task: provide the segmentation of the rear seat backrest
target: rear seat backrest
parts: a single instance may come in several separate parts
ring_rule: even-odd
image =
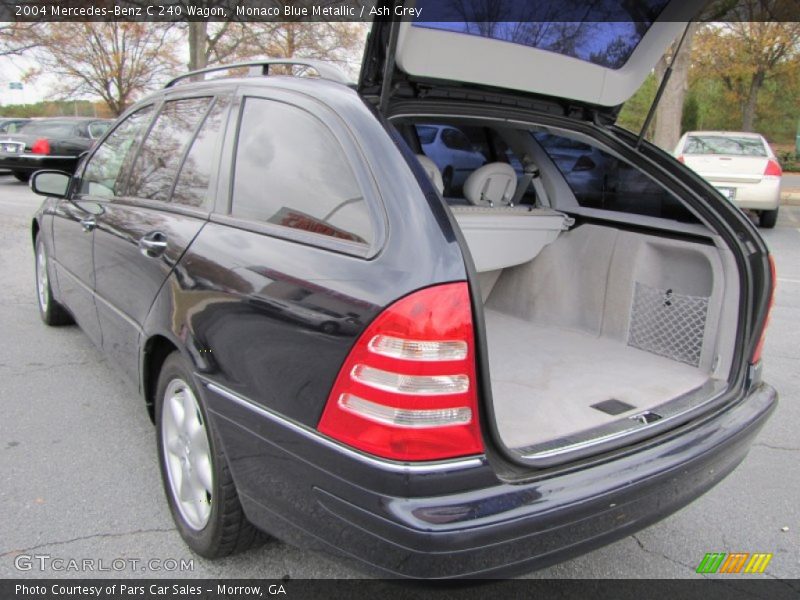
[[[443,178],[436,164],[430,158],[423,154],[417,154],[417,159],[436,189],[441,194],[443,194],[444,188]]]
[[[484,165],[471,173],[465,182],[463,188],[465,198],[472,204],[478,206],[492,206],[498,203],[511,204],[515,193],[517,182],[517,174],[509,164],[500,162],[495,162]]]

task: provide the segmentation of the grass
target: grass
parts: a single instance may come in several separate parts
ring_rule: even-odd
[[[784,144],[772,143],[771,146],[781,165],[782,169],[786,172],[796,173],[800,172],[800,156],[797,155],[795,145],[791,144]]]

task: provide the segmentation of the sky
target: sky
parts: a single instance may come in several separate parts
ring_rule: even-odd
[[[2,106],[10,104],[29,104],[36,103],[52,98],[52,90],[56,78],[43,75],[32,82],[23,82],[23,91],[9,89],[9,82],[22,82],[25,71],[35,67],[36,63],[24,55],[11,57],[0,56],[0,116],[2,116]],[[348,62],[348,75],[352,78],[357,78],[359,70],[362,51],[360,47],[352,58],[352,62]],[[184,44],[180,52],[184,55],[180,58],[184,64],[188,63],[189,54],[188,44]],[[75,100],[81,100],[85,99],[97,101],[97,97],[86,96]],[[366,36],[366,28],[363,35]]]
[[[40,102],[48,96],[51,80],[45,76],[41,77],[34,83],[23,83],[23,91],[9,89],[9,82],[21,82],[24,72],[34,65],[30,61],[22,57],[0,57],[0,104],[4,105],[11,104],[27,104]]]

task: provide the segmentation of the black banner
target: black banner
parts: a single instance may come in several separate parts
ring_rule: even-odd
[[[773,600],[796,599],[800,596],[800,580],[752,579],[731,576],[714,579],[676,580],[542,580],[474,581],[447,583],[425,583],[372,580],[202,580],[195,579],[159,580],[68,579],[60,580],[0,580],[0,599],[5,600],[20,599],[43,600],[157,600],[171,599],[226,600],[251,600],[255,598],[288,599],[363,600],[405,600],[413,598],[431,598],[437,600],[472,600],[529,598],[533,599],[590,598],[594,600],[671,600],[695,598],[706,600],[732,600],[762,598]]]
[[[754,0],[640,0],[425,0],[6,0],[0,0],[0,20],[23,22],[56,21],[139,21],[162,22],[203,21],[213,22],[340,21],[370,22],[375,18],[432,22],[651,22],[656,19],[669,21],[672,15],[680,15],[675,20],[684,21],[687,10],[699,20],[738,21],[795,21],[800,19],[800,0],[773,0],[753,6]],[[682,8],[678,12],[666,7],[677,2]]]

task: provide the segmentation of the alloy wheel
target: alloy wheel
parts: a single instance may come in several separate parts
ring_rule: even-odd
[[[185,381],[176,378],[170,381],[165,390],[161,431],[167,475],[170,489],[175,504],[187,525],[198,531],[206,526],[211,515],[212,503],[213,470],[207,425],[193,391]]]

